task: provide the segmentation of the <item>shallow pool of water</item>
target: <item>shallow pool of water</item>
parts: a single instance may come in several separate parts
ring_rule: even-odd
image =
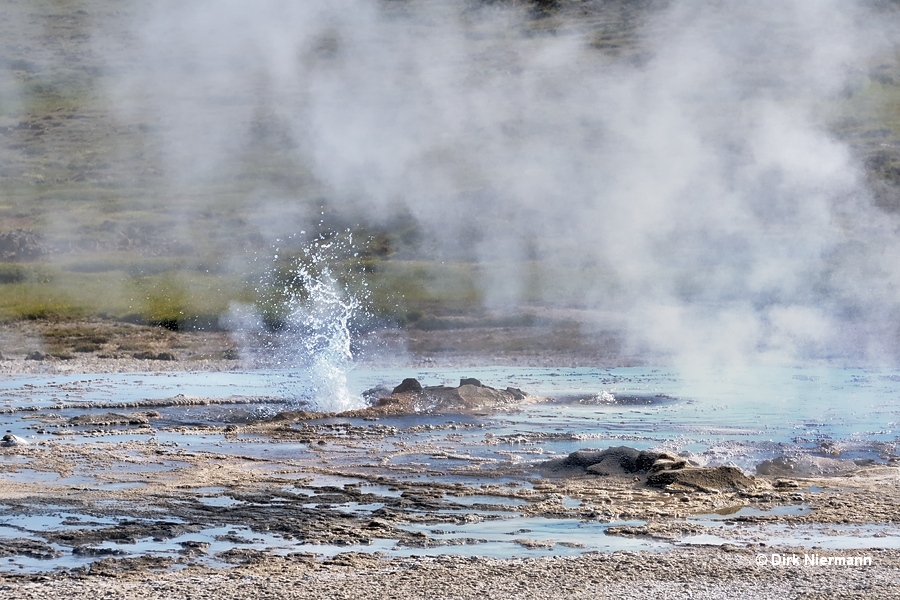
[[[513,516],[506,518],[477,520],[464,524],[410,525],[409,530],[425,533],[432,539],[447,543],[451,546],[462,545],[455,552],[478,556],[498,557],[560,555],[575,555],[590,551],[607,552],[626,550],[661,550],[671,546],[666,543],[651,540],[605,535],[611,526],[644,525],[639,521],[605,523],[554,518]],[[439,546],[433,552],[442,554],[446,548]]]
[[[279,461],[280,465],[247,464],[246,472],[275,483],[288,498],[274,497],[269,505],[294,501],[305,507],[355,515],[374,514],[402,496],[404,489],[374,482],[381,474],[408,486],[418,483],[464,484],[470,489],[491,485],[529,486],[541,476],[535,464],[582,448],[618,445],[690,452],[701,464],[735,464],[751,472],[761,460],[785,454],[845,451],[845,458],[884,460],[900,443],[900,371],[872,369],[753,369],[692,372],[667,369],[546,369],[494,367],[462,370],[356,369],[348,372],[348,384],[355,395],[379,384],[393,385],[410,376],[427,385],[457,385],[461,377],[475,377],[496,388],[516,387],[551,400],[498,411],[461,415],[415,414],[369,419],[321,419],[306,441],[299,426],[295,437],[277,441],[259,432],[231,434],[201,429],[207,425],[245,424],[285,409],[308,407],[304,398],[290,396],[292,374],[270,370],[218,373],[151,373],[79,376],[5,376],[0,379],[0,404],[4,428],[34,444],[114,444],[136,440],[157,445],[168,458],[143,463],[126,455],[109,469],[119,475],[105,479],[79,469],[66,474],[29,469],[25,457],[0,453],[0,477],[15,482],[70,486],[100,491],[129,492],[142,486],[142,478],[160,477],[187,464],[176,459],[180,451]],[[435,547],[409,547],[385,538],[357,547],[304,544],[242,529],[243,524],[212,528],[166,540],[97,546],[98,551],[174,556],[192,548],[216,564],[215,554],[231,548],[270,549],[276,552],[311,552],[325,556],[353,550],[394,555],[453,554],[488,556],[542,555],[663,548],[663,542],[605,535],[610,524],[520,516],[516,511],[525,500],[482,494],[457,496],[447,491],[441,499],[448,506],[437,512],[493,516],[460,525],[409,525],[430,537]],[[840,531],[805,526],[801,529],[740,521],[747,540],[769,538],[770,542],[829,548],[899,547],[900,533],[891,528]],[[80,526],[75,512],[41,505],[30,512],[5,512],[0,537],[34,538],[43,532]],[[145,410],[159,411],[148,427],[110,427],[98,433],[86,427],[53,427],[74,417],[93,412],[132,412]],[[696,515],[689,519],[710,528],[730,528],[743,517],[763,517],[806,508],[790,507],[767,511],[743,507],[730,514]],[[0,565],[1,570],[83,565],[88,559],[58,545],[50,545],[70,559],[47,562],[21,556]],[[217,511],[259,504],[232,497],[226,487],[201,488],[199,503]],[[330,488],[372,495],[322,503],[315,497]],[[726,536],[712,533],[684,538],[683,543],[724,543]],[[324,452],[330,468],[359,477],[310,472],[303,465],[322,465]],[[191,397],[208,398],[212,404],[184,406],[176,403]],[[580,501],[563,497],[563,508],[578,508]]]
[[[763,544],[760,547],[796,547],[808,549],[842,550],[895,549],[900,548],[900,529],[892,525],[805,525],[789,526],[782,524],[742,524],[720,535],[713,533],[686,536],[679,541],[678,545],[711,545],[715,546],[727,544],[743,546]]]

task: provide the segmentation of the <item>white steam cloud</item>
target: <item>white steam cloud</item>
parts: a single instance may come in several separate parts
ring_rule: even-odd
[[[297,170],[323,189],[331,206],[377,221],[403,209],[416,217],[439,253],[469,250],[491,268],[483,283],[490,307],[521,303],[527,260],[538,258],[571,274],[540,291],[543,306],[581,309],[587,324],[624,326],[632,347],[698,360],[797,359],[821,356],[890,361],[897,357],[900,268],[896,218],[873,206],[859,159],[827,130],[832,109],[876,56],[892,54],[896,15],[846,0],[673,1],[643,15],[630,31],[632,45],[616,55],[595,49],[591,18],[558,17],[553,30],[536,27],[522,6],[424,1],[327,0],[279,1],[148,2],[136,20],[133,51],[123,63],[114,96],[122,109],[157,121],[167,171],[174,184],[214,179],[245,152],[262,119],[273,129]],[[275,229],[290,221],[283,216],[265,221]],[[590,8],[601,15],[603,1]]]

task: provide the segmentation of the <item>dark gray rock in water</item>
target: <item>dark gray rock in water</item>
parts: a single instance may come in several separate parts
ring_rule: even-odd
[[[424,390],[421,384],[416,378],[406,378],[397,386],[393,390],[390,394],[396,394],[408,392],[416,392]]]
[[[769,460],[765,460],[756,466],[756,473],[763,476],[786,477],[835,476],[847,475],[859,469],[861,465],[851,460],[812,456],[799,456],[793,457],[782,456]]]
[[[143,426],[149,424],[149,419],[146,414],[138,413],[129,414],[109,413],[102,413],[98,414],[89,414],[76,416],[69,419],[68,424],[74,426],[103,426],[126,425],[139,425]]]
[[[580,450],[572,453],[562,461],[561,466],[566,467],[583,468],[589,472],[596,474],[615,474],[647,472],[652,466],[663,454],[650,451],[639,451],[633,448],[624,446],[606,448],[605,450]]]
[[[756,483],[752,478],[747,476],[738,468],[730,466],[721,466],[717,467],[691,467],[661,471],[648,475],[646,484],[674,491],[693,491],[710,492],[741,491],[755,487]]]
[[[77,546],[72,549],[72,554],[76,556],[101,557],[116,556],[122,556],[127,555],[127,552],[123,550],[115,548],[99,548],[87,546]]]
[[[178,553],[185,556],[197,556],[207,554],[209,550],[210,546],[209,542],[190,540],[192,541],[184,541],[179,543],[182,549]]]
[[[524,401],[533,401],[538,399],[518,389],[509,387],[504,390],[495,389],[471,378],[463,378],[459,387],[439,386],[431,386],[423,387],[416,379],[408,378],[390,392],[373,400],[369,397],[372,406],[361,411],[348,411],[340,414],[347,416],[372,416],[376,414],[397,414],[420,413],[448,414],[495,408],[520,404]]]
[[[7,447],[27,445],[28,443],[25,439],[10,433],[3,435],[0,445]]]
[[[765,460],[756,466],[756,472],[758,475],[775,476],[795,475],[795,469],[798,462],[796,458],[782,456],[769,460]]]
[[[31,351],[25,356],[25,360],[42,361],[46,359],[46,354],[42,352],[38,351]]]
[[[519,400],[523,400],[529,396],[529,394],[518,388],[513,387],[509,386],[504,390],[512,395]]]
[[[429,410],[440,412],[458,410],[472,410],[514,404],[524,399],[525,395],[520,395],[507,390],[500,390],[483,385],[465,384],[455,388],[443,386],[425,387],[422,391],[423,399]]]
[[[756,482],[735,467],[691,467],[685,459],[664,452],[642,451],[626,446],[619,446],[600,450],[587,449],[575,451],[562,460],[552,460],[544,463],[544,467],[557,471],[583,470],[587,474],[610,476],[623,476],[637,474],[647,474],[647,485],[661,487],[674,491],[693,491],[714,492],[746,490],[755,487]]]
[[[563,459],[561,466],[587,468],[595,464],[600,463],[612,448],[604,450],[596,450],[588,449],[580,450],[570,453],[567,458]],[[619,447],[626,450],[623,454],[633,459],[640,452],[635,449],[624,447]]]

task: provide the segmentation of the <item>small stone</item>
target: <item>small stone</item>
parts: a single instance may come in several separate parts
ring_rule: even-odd
[[[27,445],[29,442],[23,438],[20,437],[13,434],[7,434],[3,435],[2,441],[0,441],[0,445],[7,447]]]
[[[773,487],[777,489],[794,489],[799,487],[799,485],[796,481],[785,479],[778,479],[773,483]]]

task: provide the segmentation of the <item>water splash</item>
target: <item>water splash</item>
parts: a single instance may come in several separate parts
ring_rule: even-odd
[[[233,306],[228,320],[242,350],[242,356],[257,366],[274,367],[284,374],[277,383],[283,396],[319,410],[338,411],[364,406],[364,401],[348,389],[347,374],[353,364],[353,326],[367,317],[365,305],[368,299],[366,282],[354,276],[353,265],[359,254],[354,251],[352,234],[319,236],[309,241],[303,241],[307,233],[301,231],[298,235],[276,241],[271,264],[257,286],[258,304]]]

